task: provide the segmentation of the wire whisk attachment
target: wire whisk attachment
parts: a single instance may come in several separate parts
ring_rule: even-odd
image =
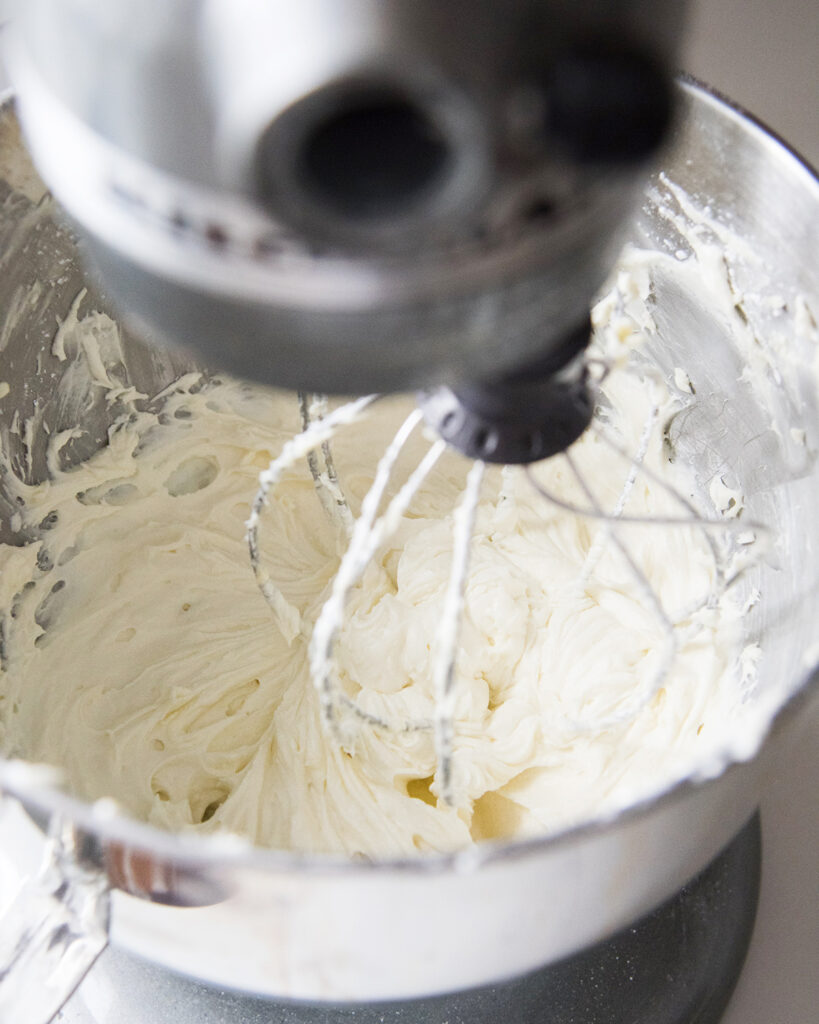
[[[355,748],[355,731],[350,728],[350,719],[377,729],[399,732],[433,732],[439,767],[436,787],[444,804],[454,805],[452,758],[454,738],[456,656],[474,522],[484,470],[483,463],[475,462],[467,477],[466,489],[453,515],[453,558],[436,644],[434,692],[436,697],[434,717],[394,720],[369,712],[343,690],[334,656],[335,643],[343,623],[347,598],[380,547],[394,536],[414,497],[448,446],[442,439],[432,440],[420,462],[379,513],[396,464],[409,439],[423,421],[423,413],[416,408],[405,419],[378,462],[371,485],[362,502],[358,518],[353,518],[335,466],[330,440],[338,428],[355,422],[375,402],[377,395],[359,399],[328,413],[325,398],[299,395],[303,431],[290,441],[262,474],[246,527],[250,560],[259,588],[274,614],[278,627],[289,643],[300,635],[307,639],[311,680],[319,697],[323,720],[334,740],[346,748]],[[301,459],[306,460],[327,518],[348,541],[328,595],[314,624],[305,623],[298,609],[289,603],[261,563],[259,540],[261,516],[271,491],[285,473]]]
[[[246,528],[252,571],[286,641],[306,643],[310,679],[318,699],[322,720],[332,740],[354,756],[361,728],[397,734],[428,733],[437,765],[430,790],[440,806],[458,809],[470,799],[459,779],[458,742],[459,667],[470,584],[470,562],[476,536],[484,545],[494,543],[502,504],[512,493],[534,497],[533,532],[546,528],[551,515],[576,525],[588,539],[570,585],[551,581],[556,601],[594,602],[596,591],[611,578],[627,578],[630,599],[654,632],[653,649],[645,655],[638,683],[612,701],[583,697],[564,703],[563,730],[571,737],[629,726],[655,700],[668,683],[680,651],[697,638],[730,589],[761,557],[769,531],[759,523],[703,515],[690,497],[658,471],[662,401],[653,400],[651,382],[629,363],[619,370],[638,378],[645,411],[641,429],[632,428],[629,448],[620,440],[608,397],[599,393],[595,418],[581,438],[560,454],[527,466],[488,466],[479,460],[463,464],[464,489],[449,508],[451,554],[447,578],[440,589],[435,634],[430,642],[429,675],[412,714],[386,712],[364,685],[343,676],[336,654],[352,591],[361,584],[370,565],[384,573],[377,556],[393,541],[422,489],[448,449],[446,441],[426,433],[414,466],[396,481],[398,462],[406,463],[409,439],[418,437],[425,413],[416,407],[407,414],[379,457],[355,514],[355,496],[344,488],[345,462],[337,464],[332,445],[336,433],[373,414],[381,396],[367,396],[330,410],[324,396],[298,395],[302,429],[261,474]],[[321,506],[337,540],[339,563],[313,622],[289,601],[261,563],[259,537],[263,511],[281,478],[301,460],[306,461]],[[707,585],[674,607],[660,593],[645,565],[661,553],[673,530],[695,534],[707,569]],[[657,537],[648,554],[631,540],[635,529]],[[600,359],[593,370],[600,386],[609,381],[611,365]],[[651,511],[643,510],[646,489],[652,490]],[[605,468],[607,497],[598,474]]]

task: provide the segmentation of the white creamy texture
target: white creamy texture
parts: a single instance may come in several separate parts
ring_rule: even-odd
[[[714,557],[702,531],[689,527],[622,526],[616,531],[678,628],[679,650],[658,694],[634,716],[662,658],[666,634],[630,569],[599,523],[559,510],[534,492],[521,469],[488,470],[477,517],[458,656],[455,767],[460,809],[436,806],[435,759],[431,732],[389,733],[358,723],[352,750],[341,750],[326,733],[307,669],[307,640],[339,561],[339,545],[304,464],[288,474],[273,495],[260,532],[264,566],[309,627],[288,644],[259,592],[247,559],[243,528],[259,472],[300,426],[296,399],[227,381],[205,385],[194,375],[181,379],[150,411],[108,371],[105,348],[116,331],[99,313],[78,321],[78,303],[55,340],[55,353],[131,410],[110,430],[109,444],[77,469],[62,469],[60,451],[72,437],[50,438],[51,479],[37,486],[18,485],[20,525],[38,535],[33,544],[0,550],[0,607],[8,611],[0,692],[4,754],[60,766],[71,789],[88,800],[111,796],[137,817],[170,829],[227,830],[272,847],[376,856],[458,848],[480,838],[543,834],[610,813],[667,785],[717,749],[726,724],[740,713],[739,609],[730,598],[691,615],[714,585]],[[367,710],[391,720],[432,718],[432,661],[452,548],[451,516],[470,464],[447,452],[415,499],[395,538],[381,551],[351,596],[337,654],[344,688]],[[652,470],[686,492],[686,472],[665,460],[661,424],[691,396],[672,394],[650,374],[614,371],[605,383],[603,414],[608,432],[630,453],[639,449],[647,421],[654,423],[645,460]],[[400,398],[381,404],[332,442],[341,482],[356,514],[380,454],[412,403]],[[619,289],[596,309],[599,353],[621,364],[639,342],[645,284],[622,274]],[[613,510],[621,500],[630,465],[591,432],[572,451],[601,508]],[[623,510],[629,516],[681,516],[680,505],[654,481],[638,474]],[[562,499],[588,506],[564,458],[539,464],[536,477]],[[399,463],[397,487],[430,444],[419,429]],[[626,722],[600,728],[619,714]]]

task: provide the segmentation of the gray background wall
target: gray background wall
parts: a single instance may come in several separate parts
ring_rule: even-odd
[[[690,26],[682,63],[685,69],[741,104],[775,130],[815,166],[819,166],[819,0],[693,0]]]

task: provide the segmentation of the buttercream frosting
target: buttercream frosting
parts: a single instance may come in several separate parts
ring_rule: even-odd
[[[595,355],[614,368],[601,385],[597,423],[571,449],[583,484],[560,455],[532,468],[540,490],[588,510],[591,503],[624,519],[614,527],[546,500],[520,467],[487,468],[477,511],[456,661],[454,768],[459,799],[453,808],[439,800],[432,730],[384,730],[356,720],[344,746],[328,735],[308,669],[308,640],[339,564],[343,544],[302,461],[275,487],[260,526],[261,562],[301,623],[284,629],[259,592],[244,545],[245,522],[259,473],[302,425],[296,397],[190,373],[151,399],[123,386],[115,374],[117,326],[100,312],[80,316],[78,302],[55,336],[54,354],[123,407],[103,448],[75,467],[65,455],[83,426],[48,439],[48,479],[34,486],[14,480],[19,531],[31,541],[0,550],[0,604],[6,612],[0,692],[0,741],[4,755],[58,765],[70,790],[89,800],[111,797],[136,817],[171,830],[229,831],[271,847],[378,857],[463,847],[477,840],[545,834],[613,812],[681,778],[737,712],[743,672],[739,606],[718,588],[725,540],[717,531],[681,525],[690,495],[686,468],[671,460],[661,425],[692,396],[683,368],[671,388],[638,357],[646,315],[639,275],[624,274],[595,310]],[[334,655],[344,691],[369,713],[395,722],[433,720],[435,644],[452,553],[452,517],[471,464],[449,450],[436,463],[389,542],[379,550],[349,598]],[[401,397],[377,402],[331,441],[340,487],[356,515],[385,445],[413,405]],[[406,479],[433,441],[419,425],[399,461],[391,493]],[[710,518],[736,517],[742,497],[715,480]],[[619,450],[638,455],[647,472],[635,471]],[[671,526],[627,521],[671,519]]]

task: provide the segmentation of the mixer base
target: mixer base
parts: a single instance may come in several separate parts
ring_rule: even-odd
[[[759,888],[761,853],[760,821],[758,814],[699,876],[656,911],[614,937],[560,963],[506,983],[427,999],[396,1003],[334,1007],[272,1002],[215,990],[114,950],[105,952],[60,1017],[62,1024],[233,1024],[501,1024],[576,1024],[718,1024],[740,974],[753,929]]]

